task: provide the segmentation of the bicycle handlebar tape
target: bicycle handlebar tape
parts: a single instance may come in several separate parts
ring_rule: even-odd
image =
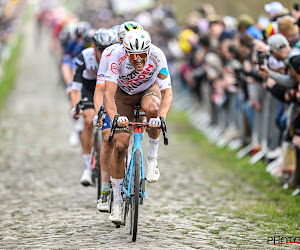
[[[105,109],[103,105],[102,105],[99,111],[98,112],[98,118],[97,122],[99,123],[101,119],[105,112]]]
[[[164,141],[164,145],[166,145],[167,147],[168,143],[167,129],[166,125],[165,120],[163,116],[158,117],[160,118],[161,122],[161,129],[163,133]]]
[[[116,114],[113,121],[111,130],[108,140],[109,144],[110,143],[112,142],[115,131],[115,130],[117,127],[117,121],[120,115],[118,114]]]

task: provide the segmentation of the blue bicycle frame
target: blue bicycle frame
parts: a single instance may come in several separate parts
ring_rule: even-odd
[[[135,163],[135,153],[137,149],[139,149],[141,154],[141,180],[142,182],[145,180],[144,171],[143,154],[141,146],[142,135],[142,131],[141,127],[137,127],[136,125],[134,135],[134,146],[131,157],[130,163],[128,168],[127,169],[126,174],[124,178],[123,186],[122,190],[125,194],[127,197],[131,197],[132,186],[133,180],[133,167]],[[145,191],[143,191],[142,196],[142,198],[145,198]],[[127,180],[128,182],[127,188],[126,186]]]

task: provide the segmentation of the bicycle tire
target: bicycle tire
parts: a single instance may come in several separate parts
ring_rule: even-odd
[[[140,196],[140,181],[141,161],[141,154],[139,149],[138,148],[135,152],[134,159],[134,178],[133,182],[134,186],[133,185],[134,195],[130,198],[132,199],[131,206],[131,221],[132,241],[135,242],[136,240],[137,235],[138,219],[139,198]]]
[[[96,153],[96,160],[95,165],[97,181],[97,201],[100,199],[101,195],[101,188],[102,184],[101,175],[100,156],[102,145],[102,139],[101,132],[100,134],[98,130],[95,132],[94,141],[94,145]]]

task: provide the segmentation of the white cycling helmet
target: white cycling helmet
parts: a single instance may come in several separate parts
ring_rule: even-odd
[[[101,28],[95,32],[92,40],[96,47],[102,48],[104,49],[109,46],[113,44],[115,41],[115,37],[114,33],[110,30],[109,29]]]
[[[132,30],[136,29],[143,30],[143,28],[139,23],[132,21],[128,21],[126,22],[125,22],[119,26],[118,33],[119,39],[124,39],[126,33]]]
[[[131,53],[144,53],[149,51],[151,44],[151,39],[150,35],[147,31],[143,30],[133,30],[128,32],[127,32],[124,38],[123,43],[126,52]]]

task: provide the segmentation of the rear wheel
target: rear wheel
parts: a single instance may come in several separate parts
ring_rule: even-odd
[[[133,187],[133,191],[134,195],[132,196],[131,197],[131,207],[130,212],[131,216],[130,224],[131,222],[130,229],[130,233],[132,233],[132,241],[135,242],[137,237],[138,217],[139,200],[140,192],[140,181],[141,161],[141,154],[139,149],[138,148],[135,152],[134,165]]]

